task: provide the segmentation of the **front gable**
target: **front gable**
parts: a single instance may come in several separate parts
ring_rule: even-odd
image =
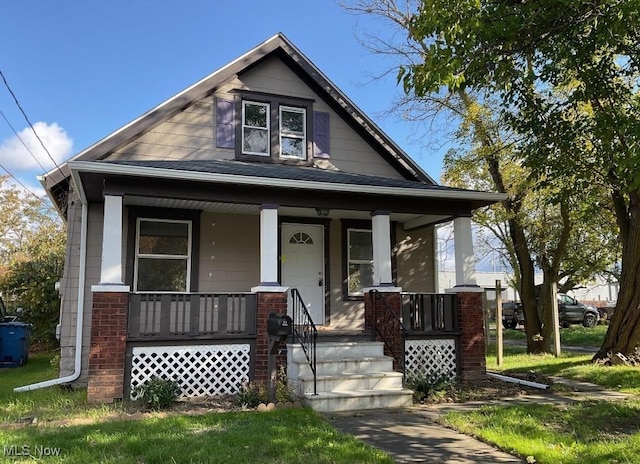
[[[103,158],[110,161],[230,160],[238,159],[243,161],[297,163],[327,169],[399,179],[406,178],[408,173],[402,173],[380,154],[381,148],[371,141],[362,137],[344,117],[335,110],[333,105],[316,92],[277,55],[273,54],[243,72],[208,95],[155,125]],[[260,105],[270,105],[271,138],[274,142],[268,156],[242,154],[243,102],[255,102]],[[298,160],[292,157],[281,157],[278,153],[278,119],[280,107],[284,108],[301,109],[306,117],[306,125],[304,159]]]

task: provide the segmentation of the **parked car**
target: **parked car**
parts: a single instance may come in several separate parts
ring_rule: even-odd
[[[598,309],[593,306],[584,304],[579,302],[567,294],[558,293],[558,304],[559,320],[560,326],[566,328],[573,324],[581,324],[587,327],[594,327],[600,319],[600,315]],[[515,329],[520,324],[524,325],[524,313],[522,305],[520,302],[509,301],[502,304],[502,315],[503,327],[507,329]]]
[[[515,329],[519,323],[520,324],[524,325],[524,313],[522,305],[520,302],[509,301],[502,304],[502,315],[503,327],[509,329]]]
[[[586,327],[594,327],[598,323],[600,316],[598,309],[591,305],[586,305],[579,302],[567,294],[559,293],[558,296],[558,307],[560,323],[561,327],[567,327],[571,324],[581,324]]]

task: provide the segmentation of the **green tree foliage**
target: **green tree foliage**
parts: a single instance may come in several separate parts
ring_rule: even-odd
[[[633,353],[640,341],[640,98],[638,91],[640,72],[640,1],[605,0],[594,2],[572,0],[508,1],[461,0],[456,2],[430,0],[419,2],[408,22],[409,37],[424,45],[421,60],[400,68],[399,78],[407,92],[423,95],[433,92],[475,91],[485,98],[490,96],[499,102],[502,117],[521,138],[522,155],[527,165],[543,183],[561,179],[579,192],[595,184],[607,192],[616,218],[622,250],[622,263],[619,298],[605,341],[596,358],[605,358],[615,352]]]
[[[372,50],[400,58],[398,80],[403,84],[412,119],[435,116],[444,111],[452,115],[459,128],[458,134],[472,151],[451,153],[446,161],[448,180],[458,186],[495,190],[509,194],[502,204],[475,215],[477,221],[488,226],[505,244],[509,263],[517,272],[517,281],[527,316],[527,334],[532,336],[551,324],[544,306],[550,307],[549,284],[562,278],[568,288],[584,281],[619,257],[622,248],[621,298],[616,313],[638,314],[640,291],[632,298],[640,268],[640,242],[627,232],[637,220],[637,159],[637,99],[638,1],[602,1],[544,0],[536,2],[486,1],[475,0],[447,1],[356,0],[345,7],[353,12],[377,15],[395,24],[397,33],[384,40],[376,34],[366,34],[365,44]],[[615,318],[602,351],[632,351],[640,337],[638,316]],[[534,290],[534,264],[543,269],[545,279],[540,300]],[[611,223],[612,216],[619,227],[618,244],[612,238],[617,231]],[[548,347],[529,344],[530,351],[543,351]]]
[[[58,321],[60,300],[54,284],[62,277],[65,252],[65,229],[50,206],[45,201],[31,195],[27,195],[7,184],[7,177],[0,177],[0,202],[2,214],[0,218],[0,290],[10,311],[16,311],[17,307],[23,309],[22,321],[33,324],[32,341],[48,346],[55,346],[55,327]]]

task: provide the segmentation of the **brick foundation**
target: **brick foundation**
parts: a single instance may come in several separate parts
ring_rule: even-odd
[[[257,326],[256,349],[254,379],[257,381],[269,381],[268,363],[269,355],[269,337],[267,331],[268,314],[272,312],[282,315],[287,313],[287,292],[259,292],[257,295]],[[286,355],[277,355],[277,364],[278,372],[281,368],[286,367]],[[280,346],[286,346],[284,342]]]
[[[93,305],[91,327],[91,337],[89,359],[89,373],[87,395],[88,403],[109,403],[123,398],[124,377],[129,294],[121,292],[94,292],[93,297]]]
[[[463,381],[469,381],[478,380],[486,378],[486,362],[485,339],[483,312],[483,292],[459,292],[457,295],[457,310],[461,333],[460,338],[460,351],[458,355],[460,372],[460,376]]]

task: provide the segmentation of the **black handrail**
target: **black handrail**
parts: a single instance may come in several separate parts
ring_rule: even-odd
[[[400,372],[405,373],[405,341],[408,336],[408,331],[405,327],[402,321],[389,305],[385,298],[381,295],[379,291],[372,289],[369,293],[374,311],[373,320],[374,338],[376,333],[377,334],[394,359],[396,365],[395,368]],[[400,334],[401,345],[397,347],[393,340],[398,340],[397,335]],[[376,310],[378,302],[382,305],[383,311]]]
[[[293,317],[294,343],[298,342],[301,346],[308,362],[313,375],[313,394],[317,395],[316,353],[316,344],[318,332],[316,327],[298,290],[294,288],[291,291],[293,307]]]

